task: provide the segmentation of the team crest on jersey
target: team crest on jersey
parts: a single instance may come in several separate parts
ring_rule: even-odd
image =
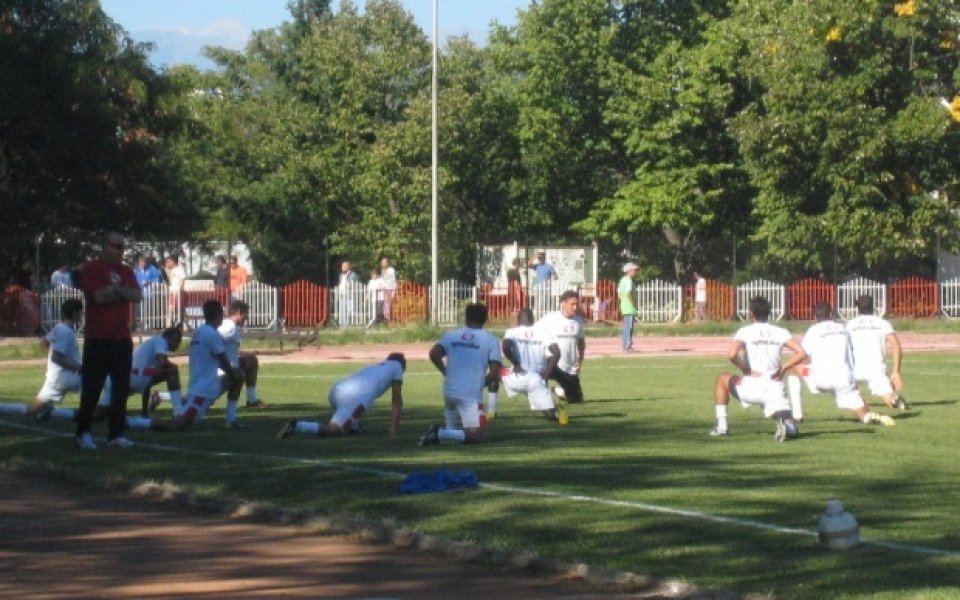
[[[566,333],[575,333],[577,329],[577,325],[573,323],[569,323],[564,326],[563,332]]]
[[[523,334],[525,338],[530,339],[534,337],[534,332],[530,330],[528,330],[523,333]]]
[[[121,281],[120,275],[116,272],[115,271],[111,271],[109,275],[110,282],[114,285],[118,285]]]
[[[465,341],[470,341],[474,339],[474,335],[472,333],[466,332],[460,338]]]

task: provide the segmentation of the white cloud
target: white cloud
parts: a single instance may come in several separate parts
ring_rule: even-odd
[[[219,46],[234,50],[240,50],[244,48],[253,30],[251,26],[238,19],[224,18],[200,27],[185,26],[149,28],[130,33],[136,41],[155,43],[156,49],[150,57],[152,63],[157,66],[185,63],[193,64],[203,69],[214,68],[213,64],[201,55],[201,51],[204,46]]]

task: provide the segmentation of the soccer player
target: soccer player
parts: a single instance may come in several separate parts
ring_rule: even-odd
[[[141,416],[147,417],[159,402],[159,396],[154,394],[151,399],[151,390],[153,386],[166,383],[170,399],[176,406],[182,403],[179,367],[170,360],[168,355],[178,349],[182,341],[182,333],[179,327],[171,327],[164,330],[161,335],[153,336],[140,345],[133,353],[130,386],[130,394],[141,393],[142,407]],[[108,378],[98,407],[108,410],[110,406],[111,379]]]
[[[139,428],[148,428],[158,431],[180,431],[201,420],[209,408],[225,389],[229,389],[243,379],[243,372],[238,368],[231,366],[227,357],[224,341],[217,330],[224,318],[223,307],[218,300],[208,300],[203,305],[202,309],[205,321],[192,335],[189,352],[189,383],[186,401],[182,405],[173,401],[174,419],[159,421],[155,419],[132,417],[128,419],[128,426]],[[218,374],[218,369],[224,374]]]
[[[81,355],[75,330],[83,315],[83,303],[76,299],[68,299],[61,306],[61,321],[44,336],[43,343],[48,352],[45,381],[33,404],[29,406],[19,403],[0,403],[0,413],[33,416],[38,420],[46,419],[53,413],[71,419],[74,413],[73,409],[63,409],[55,408],[55,403],[61,402],[69,391],[79,392],[82,384],[81,375]]]
[[[736,333],[728,351],[728,358],[743,374],[720,373],[715,380],[715,403],[716,427],[710,432],[711,436],[728,436],[727,409],[731,395],[740,400],[743,406],[758,405],[763,407],[765,417],[774,419],[776,423],[775,439],[779,442],[799,436],[799,429],[791,413],[791,405],[784,392],[782,375],[806,359],[806,353],[786,329],[769,324],[770,304],[766,298],[759,296],[750,299],[749,310],[752,323],[739,329]],[[785,364],[781,364],[781,356],[784,346],[795,353]]]
[[[897,423],[891,417],[873,412],[862,398],[853,376],[852,350],[849,335],[844,326],[831,319],[832,308],[825,302],[817,302],[812,309],[817,322],[808,329],[801,343],[803,349],[809,358],[809,364],[801,364],[793,370],[802,377],[813,394],[828,392],[833,394],[838,408],[851,410],[862,423],[873,423],[891,427]],[[795,375],[789,375],[787,379],[787,389],[795,409],[797,405],[795,399],[800,397],[800,379]],[[803,417],[794,410],[793,416],[798,419]]]
[[[309,433],[320,437],[341,435],[345,432],[352,433],[361,431],[360,417],[371,410],[376,400],[388,390],[392,389],[392,407],[390,437],[397,437],[403,401],[402,396],[403,377],[406,365],[405,356],[401,353],[390,353],[384,362],[362,368],[347,377],[336,382],[329,392],[328,399],[334,413],[327,424],[311,421],[292,419],[281,430],[278,436],[281,440],[297,433]]]
[[[433,424],[418,442],[420,446],[447,441],[463,443],[481,442],[485,436],[486,418],[483,412],[483,388],[497,380],[502,364],[498,338],[483,329],[488,318],[486,305],[471,303],[465,308],[465,326],[448,332],[430,349],[429,356],[431,361],[444,377],[443,391],[445,403],[445,428]],[[456,418],[459,413],[462,429],[455,429]]]
[[[565,424],[567,419],[564,408],[555,404],[544,377],[553,370],[560,358],[560,353],[555,343],[546,348],[544,341],[533,326],[534,318],[531,309],[521,309],[518,313],[518,326],[506,330],[502,345],[503,355],[507,357],[513,365],[512,369],[502,369],[501,380],[509,398],[523,392],[527,395],[531,410],[540,410],[546,419]],[[494,404],[488,408],[488,416],[497,409]]]
[[[227,355],[232,366],[240,369],[243,373],[243,379],[235,381],[233,386],[227,390],[227,406],[228,422],[236,428],[243,428],[242,424],[236,419],[237,406],[242,385],[246,384],[246,407],[251,408],[262,408],[266,406],[257,396],[256,388],[259,365],[257,355],[250,353],[241,353],[240,348],[243,326],[248,318],[249,310],[249,305],[241,300],[231,300],[228,317],[223,319],[218,331],[223,338]]]
[[[556,381],[560,387],[555,389],[556,394],[571,403],[580,403],[585,401],[579,376],[585,353],[585,342],[582,316],[579,313],[579,296],[575,291],[569,290],[562,293],[559,299],[560,309],[545,315],[534,325],[538,335],[542,337],[548,349],[555,344],[561,356],[555,367],[549,372],[548,377]]]
[[[908,408],[906,401],[898,394],[902,388],[902,380],[900,372],[902,356],[902,347],[897,335],[888,321],[875,315],[873,296],[863,295],[856,300],[858,316],[848,322],[846,327],[852,343],[854,373],[855,381],[867,383],[872,394],[881,398],[888,407],[903,410]],[[886,356],[888,348],[892,356],[892,373],[887,377]]]

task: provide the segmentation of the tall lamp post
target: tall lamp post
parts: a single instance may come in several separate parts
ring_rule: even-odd
[[[430,305],[430,321],[431,325],[437,325],[437,316],[438,304],[437,299],[438,281],[438,154],[438,44],[439,0],[433,0],[433,36],[432,59],[432,86],[431,105],[432,127],[431,132],[432,154],[431,179],[431,272]]]

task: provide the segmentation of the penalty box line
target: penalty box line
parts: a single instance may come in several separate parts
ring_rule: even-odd
[[[625,500],[617,500],[595,496],[568,493],[496,483],[482,483],[478,485],[485,489],[519,495],[547,498],[578,503],[593,504],[631,509],[732,526],[749,528],[782,534],[806,537],[818,537],[817,531],[798,528],[785,527],[764,522],[719,515],[698,511]],[[327,469],[368,474],[390,479],[401,480],[406,477],[405,473],[370,467],[337,463],[317,459],[265,454],[260,455],[239,452],[199,450],[146,442],[137,442],[136,446],[166,452],[224,458],[257,459],[310,465]],[[959,552],[925,546],[866,539],[861,539],[862,544],[903,552],[951,558],[960,558]],[[14,423],[0,418],[0,424],[16,429],[63,438],[73,437],[73,433],[52,431],[38,426]]]

